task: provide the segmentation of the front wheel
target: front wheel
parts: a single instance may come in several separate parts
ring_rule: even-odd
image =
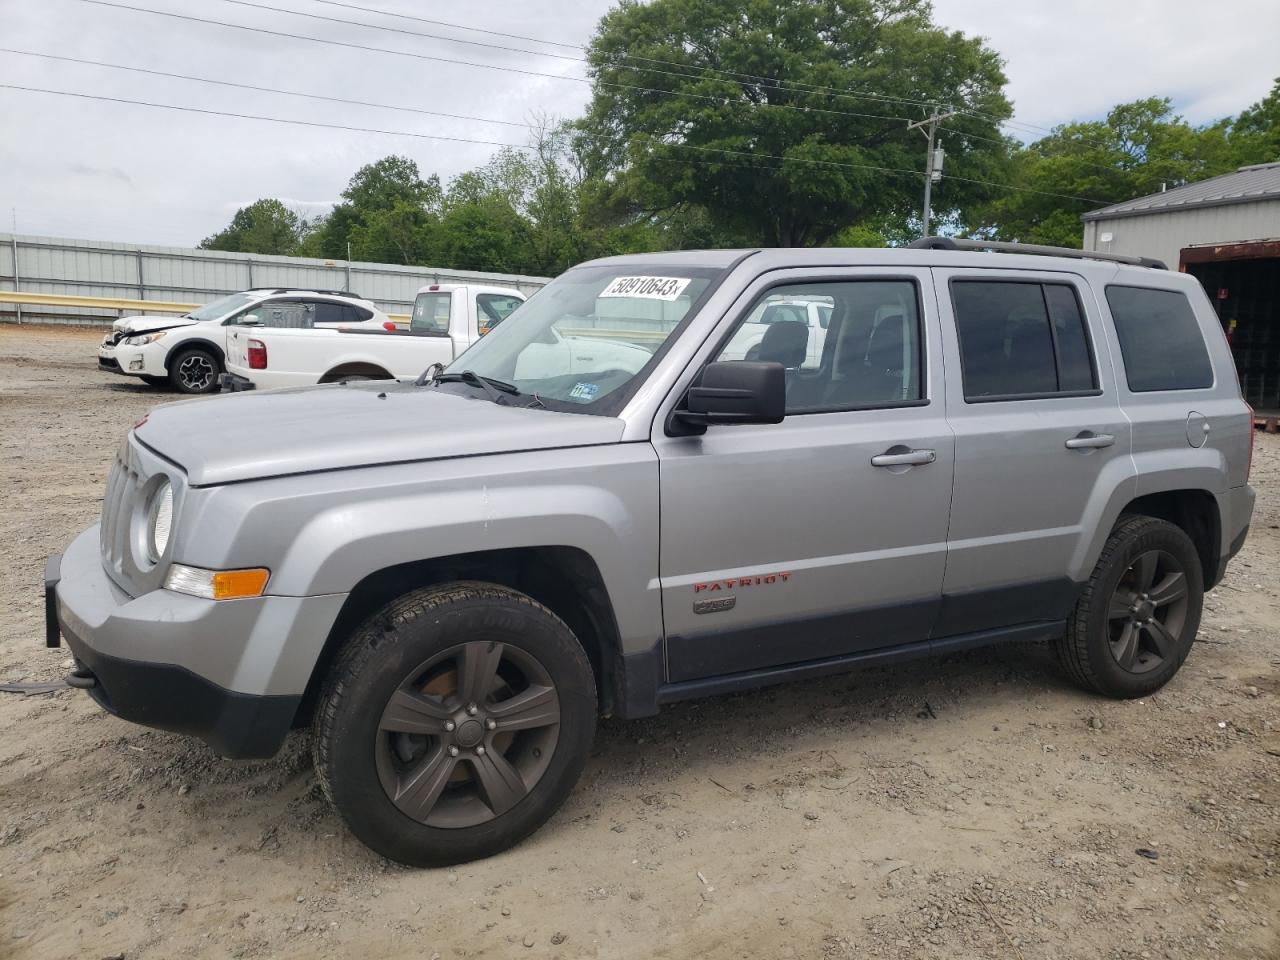
[[[184,394],[198,395],[211,393],[217,389],[222,366],[217,357],[207,350],[196,347],[181,350],[175,355],[170,365],[169,379],[175,389]]]
[[[597,708],[594,678],[586,653],[564,622],[525,594],[491,584],[458,582],[410,592],[373,615],[351,638],[329,676],[320,700],[314,747],[315,765],[324,791],[352,832],[375,852],[410,866],[438,866],[484,858],[514,845],[537,829],[561,804],[580,775],[594,735]]]
[[[1059,660],[1077,684],[1116,699],[1146,696],[1166,684],[1180,668],[1195,640],[1202,611],[1204,583],[1201,563],[1194,545],[1182,528],[1153,517],[1134,516],[1123,519],[1112,533],[1069,621],[1065,635],[1055,643]]]

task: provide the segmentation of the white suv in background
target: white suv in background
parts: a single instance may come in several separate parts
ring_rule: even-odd
[[[283,288],[260,288],[232,294],[203,306],[182,317],[132,316],[118,319],[98,349],[98,366],[105,371],[138,377],[152,386],[170,386],[184,394],[205,394],[216,390],[225,362],[228,327],[247,326],[304,328],[365,327],[377,329],[392,321],[370,301],[338,291]]]

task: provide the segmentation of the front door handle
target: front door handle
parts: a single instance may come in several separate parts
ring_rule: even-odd
[[[936,452],[931,449],[916,449],[898,453],[886,453],[871,457],[871,464],[876,467],[888,467],[906,465],[919,465],[933,463],[936,459]]]
[[[1065,447],[1072,450],[1079,449],[1105,448],[1111,446],[1115,443],[1115,436],[1106,434],[1094,434],[1086,432],[1065,441]]]

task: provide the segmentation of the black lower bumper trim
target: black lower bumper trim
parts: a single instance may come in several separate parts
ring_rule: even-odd
[[[1212,589],[1219,585],[1225,576],[1227,566],[1242,549],[1249,533],[1250,526],[1246,525],[1230,544],[1226,553],[1219,557],[1215,567],[1206,574],[1206,590]]]
[[[103,709],[125,720],[168,731],[195,736],[207,743],[214,752],[229,758],[267,758],[277,753],[290,729],[302,696],[250,695],[227,690],[179,666],[134,661],[106,656],[89,647],[64,629],[63,634],[82,669],[98,681],[87,692]]]
[[[61,578],[61,554],[54,554],[47,559],[44,573],[45,621],[45,636],[46,646],[50,648],[58,648],[61,644],[61,632],[57,617],[57,606],[56,591]]]

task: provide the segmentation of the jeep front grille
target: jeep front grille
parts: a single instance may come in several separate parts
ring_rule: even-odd
[[[130,465],[124,456],[118,454],[110,472],[104,497],[100,529],[100,549],[105,570],[117,584],[124,588],[128,588],[128,575],[125,564],[129,549],[130,519],[140,485],[140,476]]]

